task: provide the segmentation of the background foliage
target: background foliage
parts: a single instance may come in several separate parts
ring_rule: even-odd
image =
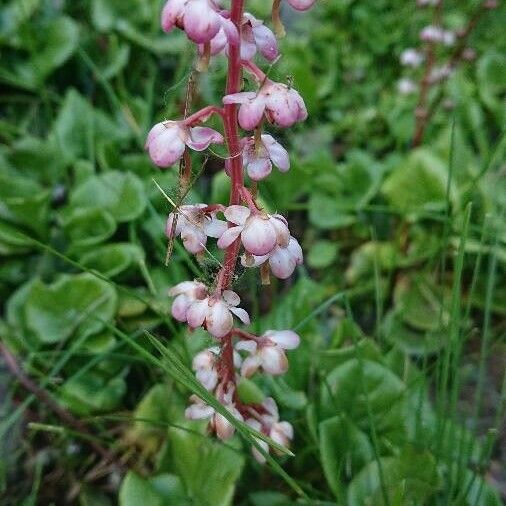
[[[291,151],[292,169],[287,175],[275,174],[259,187],[265,208],[288,214],[305,249],[306,263],[294,282],[276,283],[261,292],[253,273],[242,273],[236,284],[260,328],[294,328],[302,335],[302,347],[290,356],[291,369],[285,378],[241,386],[243,396],[273,395],[295,427],[294,457],[276,457],[282,467],[257,466],[241,436],[224,445],[207,437],[201,423],[184,421],[183,411],[191,384],[186,375],[191,355],[209,342],[203,331],[188,336],[168,316],[167,288],[189,276],[210,276],[217,266],[212,256],[199,266],[177,245],[169,266],[165,267],[164,219],[171,209],[152,179],[177,199],[177,170],[156,171],[142,150],[145,134],[155,120],[180,116],[194,55],[181,32],[165,36],[159,28],[159,0],[11,0],[0,5],[0,338],[16,355],[26,373],[57,402],[85,422],[92,436],[70,429],[1,367],[0,500],[5,505],[63,504],[155,506],[169,504],[278,506],[287,504],[498,505],[505,490],[503,437],[506,291],[505,268],[506,257],[504,135],[506,65],[505,6],[484,18],[471,38],[479,58],[461,70],[444,86],[444,99],[420,149],[410,150],[416,96],[400,96],[395,85],[403,72],[397,61],[402,49],[417,45],[418,30],[430,21],[427,13],[406,0],[323,0],[302,17],[286,8],[289,36],[281,41],[282,60],[269,72],[279,81],[291,77],[307,103],[311,118],[291,132],[277,132]],[[206,160],[202,176],[192,189],[187,201],[226,201],[228,190],[220,152]],[[193,106],[219,102],[224,81],[224,61],[219,58],[199,81]],[[477,1],[445,1],[445,20],[450,27],[462,26]],[[104,461],[89,446],[89,438],[114,451],[113,463]],[[265,2],[251,0],[248,4],[257,15],[269,16]]]

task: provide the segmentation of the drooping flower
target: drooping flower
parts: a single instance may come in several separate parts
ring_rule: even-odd
[[[185,281],[178,284],[171,288],[168,293],[175,298],[172,304],[171,313],[175,319],[181,322],[187,322],[187,311],[191,304],[197,300],[203,300],[207,295],[207,288],[203,283],[196,281]]]
[[[216,143],[220,144],[224,141],[223,137],[219,132],[207,127],[188,127],[181,121],[165,121],[156,124],[150,131],[147,137],[145,147],[148,151],[151,159],[159,167],[166,168],[172,165],[182,157],[186,146],[196,151],[203,151],[212,143]]]
[[[245,377],[250,377],[260,368],[268,374],[277,375],[284,374],[288,369],[288,361],[284,350],[289,350],[297,348],[300,342],[300,337],[294,332],[290,330],[276,331],[269,330],[263,334],[259,342],[252,340],[243,340],[238,342],[235,346],[238,351],[245,351],[250,354],[243,362],[241,368],[241,375]]]
[[[238,116],[238,120],[241,127],[247,130],[252,130],[258,126],[262,120],[264,114],[269,122],[277,126],[285,128],[289,127],[298,122],[307,119],[307,110],[303,100],[299,93],[294,89],[282,83],[276,83],[266,78],[265,82],[257,92],[243,92],[227,95],[223,98],[223,104],[240,104]]]
[[[200,300],[195,300],[188,308],[186,314],[186,321],[191,328],[197,328],[204,325],[209,333],[219,339],[229,333],[233,326],[233,314],[246,325],[250,323],[249,315],[244,309],[237,307],[240,302],[239,296],[234,292],[230,290],[224,290],[220,298],[214,295],[208,296]]]
[[[170,213],[166,225],[166,233],[167,237],[181,236],[185,249],[191,253],[195,254],[203,252],[207,241],[207,237],[219,238],[224,233],[227,228],[226,222],[216,217],[217,210],[207,211],[207,204],[200,203],[192,205],[184,205],[180,206],[177,213]],[[177,220],[174,227],[174,221],[177,214]]]
[[[219,359],[220,351],[219,347],[212,347],[200,351],[193,359],[192,364],[192,368],[195,372],[196,377],[201,384],[209,391],[213,391],[218,383],[218,370],[217,366]],[[233,363],[235,368],[241,368],[242,360],[238,352],[234,349],[233,354]]]
[[[400,61],[402,65],[411,67],[415,68],[419,66],[424,60],[424,55],[415,49],[411,48],[407,48],[402,52],[400,57]]]
[[[231,245],[239,236],[246,251],[253,255],[264,255],[270,252],[276,246],[277,242],[283,242],[287,244],[289,239],[289,232],[285,221],[278,215],[269,215],[258,212],[254,213],[247,207],[239,205],[232,205],[227,208],[224,213],[227,220],[235,225],[227,229],[219,239],[217,243],[220,248],[224,249]]]
[[[205,43],[210,41],[218,32],[222,25],[222,18],[216,5],[213,0],[167,0],[162,12],[161,19],[161,24],[164,31],[169,33],[175,26],[185,31],[189,39],[197,43]]]
[[[251,60],[255,55],[258,50],[268,61],[274,61],[279,55],[277,40],[274,34],[262,21],[257,19],[249,13],[244,13],[241,28],[241,43],[240,47],[242,60]],[[218,32],[210,42],[210,55],[216,55],[220,53],[228,54],[229,43],[234,43],[238,40],[237,30],[231,21],[226,17],[226,13],[222,13],[222,26]],[[199,53],[203,54],[205,50],[204,44],[199,44]],[[231,22],[232,27],[228,26]]]
[[[445,30],[441,27],[432,25],[427,25],[420,33],[420,39],[426,42],[438,43],[442,43],[447,46],[452,46],[455,42],[455,32]]]
[[[199,397],[192,395],[189,399],[193,402],[185,411],[185,417],[192,420],[198,420],[209,419],[209,428],[215,432],[219,439],[226,440],[232,437],[235,431],[234,427],[229,420],[219,413],[212,407],[204,403]],[[243,421],[243,417],[237,409],[231,399],[227,397],[228,398],[220,400],[220,401],[228,412],[232,414],[237,420]]]
[[[260,142],[256,143],[254,137],[245,138],[242,140],[243,148],[243,164],[250,178],[255,181],[263,179],[271,173],[273,164],[282,172],[288,171],[290,167],[289,155],[286,149],[269,134],[262,134]]]
[[[247,418],[246,423],[255,430],[268,436],[277,443],[285,447],[289,446],[294,434],[293,427],[289,422],[279,421],[279,415],[278,408],[273,398],[268,397],[262,402],[261,409],[262,414],[256,418]],[[265,463],[266,458],[256,447],[252,447],[252,452],[256,460],[261,464]],[[264,452],[269,453],[269,447],[266,442],[256,437],[257,444],[262,448]]]
[[[297,265],[302,265],[303,261],[303,252],[298,242],[294,237],[290,237],[288,244],[284,246],[278,244],[271,252],[266,255],[259,256],[251,255],[242,255],[241,262],[244,267],[258,267],[268,262],[270,269],[275,276],[280,279],[286,279],[292,275]]]

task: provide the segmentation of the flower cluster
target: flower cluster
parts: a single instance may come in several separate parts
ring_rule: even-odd
[[[174,318],[187,325],[189,329],[203,328],[213,337],[215,345],[196,354],[192,365],[198,380],[224,407],[231,415],[281,445],[287,446],[293,438],[293,427],[287,422],[280,421],[276,402],[270,396],[257,403],[244,403],[238,392],[238,385],[257,373],[280,375],[288,370],[287,350],[293,350],[299,345],[300,337],[291,330],[269,330],[259,337],[239,327],[250,325],[250,316],[241,306],[241,298],[232,288],[236,266],[260,269],[262,283],[268,283],[270,273],[280,279],[287,279],[303,261],[302,248],[292,235],[286,218],[280,214],[267,212],[257,202],[258,182],[268,177],[274,166],[282,173],[290,170],[289,152],[263,127],[288,128],[306,119],[308,114],[303,99],[291,84],[272,81],[253,61],[258,55],[272,64],[280,56],[276,35],[284,33],[280,16],[283,0],[273,0],[273,31],[266,23],[244,10],[245,0],[231,0],[229,10],[222,7],[217,0],[167,0],[161,14],[161,26],[166,33],[180,28],[195,45],[198,71],[205,71],[212,57],[228,58],[227,86],[221,104],[208,106],[182,119],[163,121],[155,125],[149,132],[145,146],[154,164],[165,169],[179,163],[182,187],[187,188],[192,171],[190,150],[203,152],[212,144],[225,144],[228,151],[223,168],[231,180],[229,205],[200,203],[179,205],[169,214],[166,225],[166,235],[170,241],[181,239],[185,249],[198,259],[209,252],[208,238],[216,239],[217,248],[225,253],[215,279],[184,281],[171,288],[168,293],[173,299],[171,311]],[[234,427],[230,420],[193,395],[185,415],[190,419],[206,419],[210,430],[223,440],[233,436]],[[312,7],[316,0],[284,0],[294,9],[304,11]],[[220,118],[224,133],[202,125],[212,117]],[[253,89],[241,90],[243,70],[252,75]],[[262,463],[269,448],[260,438],[258,442],[263,451],[254,450],[255,457]]]

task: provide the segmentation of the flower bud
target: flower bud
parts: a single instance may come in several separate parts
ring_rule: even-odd
[[[304,11],[310,9],[316,2],[316,0],[288,0],[288,3],[295,9],[300,11]]]

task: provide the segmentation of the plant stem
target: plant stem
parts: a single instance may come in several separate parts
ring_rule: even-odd
[[[230,165],[231,187],[229,205],[236,205],[241,203],[241,190],[243,186],[243,170],[237,120],[237,104],[225,104],[223,116],[226,140],[230,159]],[[240,52],[240,36],[237,43],[229,42],[228,67],[226,90],[226,94],[231,94],[239,92],[241,87],[242,71]],[[219,273],[216,291],[219,293],[231,285],[240,247],[240,240],[238,239],[226,249],[223,266]],[[232,0],[231,13],[231,19],[240,34],[244,5],[244,0]]]

